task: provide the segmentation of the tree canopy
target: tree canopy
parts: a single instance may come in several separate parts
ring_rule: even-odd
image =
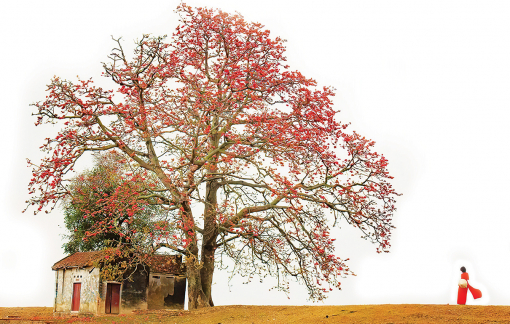
[[[211,287],[215,264],[228,257],[233,260],[234,272],[248,276],[269,274],[278,278],[278,288],[286,291],[289,278],[295,278],[307,287],[311,299],[320,300],[333,288],[340,288],[340,278],[351,273],[344,260],[335,254],[334,238],[330,237],[330,228],[343,220],[360,230],[365,238],[377,244],[377,252],[388,251],[397,192],[391,187],[386,158],[374,151],[374,142],[354,132],[349,132],[346,124],[340,123],[333,105],[334,88],[317,86],[317,82],[286,65],[284,40],[273,36],[261,24],[246,22],[242,16],[205,8],[192,8],[183,4],[176,9],[181,21],[170,39],[145,35],[138,40],[132,58],[126,54],[119,38],[104,68],[104,75],[113,81],[114,87],[108,90],[95,86],[91,79],[72,82],[56,77],[49,83],[47,99],[34,104],[37,109],[37,126],[46,122],[63,126],[58,136],[46,140],[42,148],[47,155],[39,164],[34,164],[29,190],[33,196],[29,203],[37,206],[39,212],[73,193],[67,181],[76,162],[87,152],[110,151],[123,157],[119,162],[129,164],[133,171],[125,174],[123,185],[116,189],[116,195],[104,200],[99,210],[82,210],[85,214],[108,215],[122,209],[130,220],[146,205],[158,205],[167,212],[166,230],[156,237],[158,246],[164,246],[186,256],[189,302],[190,309],[213,305]],[[96,222],[87,235],[92,236],[111,230],[109,222]],[[125,235],[131,238],[135,233],[127,231]]]
[[[132,216],[126,211],[121,208],[111,213],[106,213],[103,207],[110,204],[111,199],[122,200],[127,198],[121,188],[128,186],[134,186],[135,183],[123,180],[129,168],[124,164],[118,162],[123,158],[114,152],[107,154],[94,154],[94,167],[81,173],[73,179],[68,187],[69,195],[63,202],[64,221],[68,234],[63,237],[67,240],[63,245],[64,251],[69,254],[80,252],[101,250],[107,248],[124,248],[128,246],[136,245],[135,252],[146,251],[151,251],[156,244],[157,236],[166,234],[160,230],[167,223],[166,212],[156,203],[150,204],[139,202],[139,207]],[[99,230],[97,224],[105,224],[109,225]],[[131,204],[123,202],[126,207]]]

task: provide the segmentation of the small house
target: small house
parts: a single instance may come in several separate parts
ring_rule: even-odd
[[[90,252],[77,252],[55,263],[51,269],[55,271],[56,281],[56,292],[54,304],[54,311],[55,315],[74,314],[115,314],[128,313],[134,310],[169,309],[184,309],[186,287],[185,267],[182,261],[182,257],[173,255],[155,255],[149,258],[146,264],[139,266],[130,273],[129,277],[120,282],[114,281],[105,281],[101,279],[101,269],[94,266],[102,256],[103,251],[94,251]]]

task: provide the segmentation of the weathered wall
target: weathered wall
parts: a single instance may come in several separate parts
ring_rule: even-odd
[[[147,271],[146,271],[142,268],[138,269],[130,276],[133,281],[127,279],[122,282],[114,282],[121,284],[120,301],[120,314],[129,313],[135,310],[147,310],[147,297],[148,275]],[[101,281],[99,284],[99,291],[98,314],[105,314],[105,312],[107,285],[110,281]]]
[[[186,286],[186,277],[182,276],[175,276],[174,289],[174,294],[164,297],[164,305],[166,309],[184,309],[185,298]]]
[[[122,286],[121,303],[121,313],[128,313],[134,310],[143,309],[147,309],[147,290],[149,278],[148,273],[140,266],[136,271],[130,274],[129,278],[125,279]]]
[[[92,267],[88,267],[83,269],[78,269],[74,268],[70,269],[56,271],[57,289],[54,310],[57,313],[61,313],[63,314],[71,312],[71,306],[73,291],[73,283],[81,283],[80,304],[79,313],[97,313],[97,309],[99,294],[99,269]]]
[[[186,283],[186,278],[177,276],[160,273],[150,273],[149,279],[148,298],[148,309],[184,309],[184,299]]]

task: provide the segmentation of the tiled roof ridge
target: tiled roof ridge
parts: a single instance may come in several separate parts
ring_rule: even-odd
[[[152,271],[164,273],[172,273],[176,274],[185,272],[185,265],[182,261],[182,255],[154,254],[144,262]],[[104,251],[101,250],[97,251],[77,252],[67,256],[57,262],[52,266],[52,270],[75,268],[83,268],[92,265],[93,262],[101,257]]]
[[[52,270],[56,270],[60,269],[89,266],[91,262],[100,257],[104,252],[102,251],[85,251],[83,252],[76,252],[63,258],[55,263],[52,267]],[[70,259],[69,262],[63,262],[67,259]]]
[[[165,273],[183,273],[185,269],[185,265],[182,262],[182,255],[155,254],[148,258],[147,263],[151,271]]]

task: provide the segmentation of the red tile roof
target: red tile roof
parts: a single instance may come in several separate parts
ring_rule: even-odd
[[[92,266],[93,262],[98,259],[102,257],[104,251],[93,251],[89,252],[77,252],[69,256],[68,256],[57,262],[52,266],[52,270],[64,269],[69,268],[81,268],[89,266]]]
[[[185,274],[185,266],[182,262],[182,256],[178,255],[154,255],[148,258],[147,263],[152,272],[166,273],[171,274]],[[92,251],[90,252],[77,252],[60,260],[53,265],[52,270],[66,269],[69,268],[82,268],[92,266],[94,261],[98,260],[104,255],[104,251]]]
[[[152,272],[156,272],[174,274],[185,274],[185,266],[182,262],[182,256],[178,255],[153,255],[148,259],[147,264],[150,268]]]

